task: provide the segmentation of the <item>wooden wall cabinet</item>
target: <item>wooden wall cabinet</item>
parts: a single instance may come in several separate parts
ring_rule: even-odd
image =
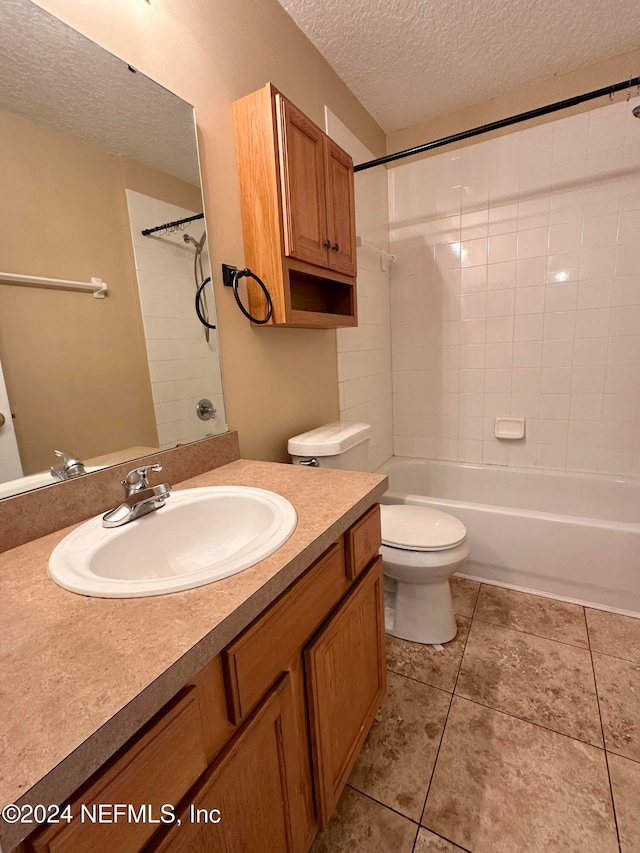
[[[152,853],[248,853],[307,853],[319,828],[326,824],[341,794],[385,692],[385,658],[382,560],[377,555],[380,545],[379,507],[368,511],[287,590],[196,677],[69,800],[75,819],[38,830],[19,847],[20,853]],[[97,825],[78,819],[81,806],[96,803],[131,803],[137,810],[146,803],[157,820],[163,803],[176,806],[174,824],[126,821]]]
[[[234,102],[234,123],[239,176],[246,263],[265,283],[273,298],[273,316],[270,324],[314,328],[332,328],[357,325],[356,298],[356,249],[353,163],[349,155],[271,85]],[[247,286],[251,313],[260,318],[266,314],[266,301],[259,287],[249,279]]]

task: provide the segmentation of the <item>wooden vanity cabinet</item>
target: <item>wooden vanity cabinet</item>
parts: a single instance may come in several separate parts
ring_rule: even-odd
[[[306,650],[305,657],[319,823],[321,828],[326,825],[337,803],[368,733],[386,689],[385,639],[384,634],[384,599],[382,558],[378,557],[373,565],[366,573]]]
[[[204,853],[218,851],[229,853],[246,853],[250,851],[277,851],[281,853],[294,853],[287,764],[287,736],[292,728],[293,704],[291,680],[286,673],[271,691],[237,736],[228,746],[190,794],[189,800],[177,814],[181,824],[176,824],[147,848],[150,853]]]
[[[380,544],[379,507],[369,510],[290,587],[179,692],[177,696],[134,737],[69,800],[75,819],[38,830],[19,847],[20,853],[175,853],[247,853],[307,853],[318,830],[329,820],[363,744],[385,690],[385,660],[382,561],[377,555]],[[77,819],[82,806],[130,802],[135,809],[147,803],[156,822],[123,820],[99,825]],[[178,822],[168,825],[157,822],[162,804],[173,804]]]
[[[273,316],[269,324],[314,328],[331,328],[356,325],[356,248],[353,162],[348,154],[271,85],[234,102],[234,121],[246,263],[265,283],[273,299]],[[248,279],[247,287],[251,314],[263,317],[266,310],[265,297],[257,284]]]

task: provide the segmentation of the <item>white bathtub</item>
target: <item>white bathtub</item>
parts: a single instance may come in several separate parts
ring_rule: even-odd
[[[583,474],[393,457],[378,470],[389,476],[390,488],[383,498],[383,503],[403,503],[429,506],[453,514],[465,524],[472,555],[464,568],[463,576],[566,599],[604,609],[613,609],[640,617],[640,479],[603,475]]]

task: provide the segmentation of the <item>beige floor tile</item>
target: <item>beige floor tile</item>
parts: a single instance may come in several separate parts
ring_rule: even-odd
[[[597,687],[604,732],[605,745],[608,750],[640,762],[640,664],[605,655],[594,653],[593,657]]]
[[[463,578],[452,577],[450,580],[450,585],[453,601],[454,614],[469,618],[473,617],[473,613],[480,588],[480,583]]]
[[[411,853],[416,835],[417,826],[412,822],[348,787],[346,787],[335,812],[326,828],[316,838],[309,853]]]
[[[458,632],[455,638],[444,646],[442,651],[435,650],[432,646],[409,642],[387,635],[387,666],[392,671],[444,690],[452,692],[454,687],[470,623],[469,619],[457,616]]]
[[[419,822],[450,703],[450,696],[444,692],[393,673],[389,673],[387,694],[349,780],[351,786]]]
[[[640,619],[602,611],[593,610],[586,608],[586,615],[592,651],[640,662]]]
[[[617,853],[618,847],[604,751],[600,749],[486,708],[458,697],[454,697],[422,821],[423,825],[475,853]]]
[[[474,616],[477,619],[539,636],[588,648],[588,641],[583,610],[582,606],[483,584],[481,588]]]
[[[421,828],[418,835],[414,849],[414,853],[458,853],[458,851],[464,853],[461,848],[453,844],[425,829]]]
[[[471,627],[456,687],[457,694],[598,746],[604,746],[590,654],[588,650],[474,620]]]
[[[608,757],[614,804],[620,837],[621,853],[640,853],[640,764],[610,753]]]

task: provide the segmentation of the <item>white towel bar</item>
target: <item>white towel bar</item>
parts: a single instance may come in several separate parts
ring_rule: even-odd
[[[380,257],[381,268],[383,272],[388,272],[389,264],[396,261],[396,256],[384,250],[379,248],[365,240],[361,237],[357,235],[356,242],[357,247],[366,247],[378,253]]]
[[[97,277],[92,277],[89,283],[32,276],[0,272],[0,282],[3,283],[28,286],[38,286],[48,288],[56,288],[68,290],[76,290],[86,292],[91,292],[95,298],[104,298],[108,289],[107,284]]]

